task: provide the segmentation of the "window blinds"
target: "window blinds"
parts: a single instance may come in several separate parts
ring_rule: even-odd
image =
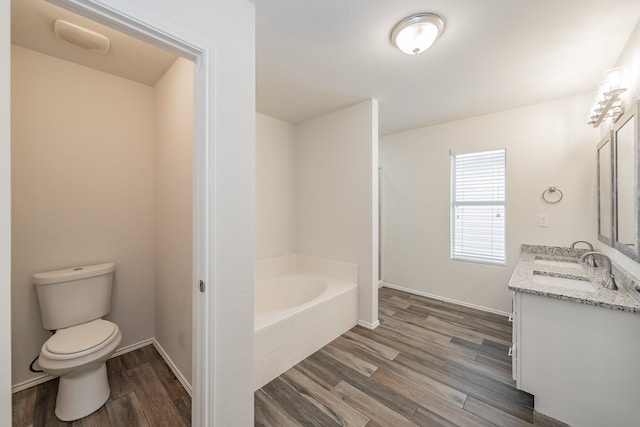
[[[506,157],[505,149],[451,155],[451,169],[452,173],[451,194],[451,258],[482,263],[506,264],[505,245],[505,207],[506,187],[505,183]]]

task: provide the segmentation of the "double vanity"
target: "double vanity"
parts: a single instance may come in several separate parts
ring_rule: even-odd
[[[597,267],[587,266],[590,256],[583,257],[588,250],[543,246],[523,245],[520,258],[508,285],[513,292],[513,345],[511,349],[513,364],[513,374],[517,388],[535,395],[535,411],[574,426],[640,426],[640,411],[638,407],[640,380],[640,293],[635,289],[636,279],[614,264],[613,271],[618,290],[606,289],[601,282],[608,273],[607,263],[599,254],[594,257]]]

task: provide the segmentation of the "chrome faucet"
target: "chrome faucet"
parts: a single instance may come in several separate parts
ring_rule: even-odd
[[[590,242],[582,240],[578,240],[578,241],[573,242],[570,247],[571,249],[575,249],[576,244],[581,243],[588,245],[589,249],[589,251],[594,251],[594,247],[593,246]],[[593,255],[592,254],[587,257],[586,258],[585,264],[589,267],[596,267],[595,259]]]
[[[612,271],[612,263],[609,257],[601,252],[595,251],[590,251],[585,253],[580,257],[580,261],[584,262],[587,257],[591,257],[598,256],[602,257],[606,262],[605,269],[605,273],[603,277],[602,282],[603,287],[613,290],[619,290],[615,282],[615,277]]]
[[[573,242],[570,247],[571,249],[575,249],[575,245],[579,243],[583,243],[587,245],[588,245],[590,251],[594,251],[594,247],[593,246],[590,242],[582,240],[578,240],[578,241]]]

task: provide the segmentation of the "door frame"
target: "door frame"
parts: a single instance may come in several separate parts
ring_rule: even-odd
[[[12,402],[11,387],[11,265],[11,168],[10,137],[11,133],[10,124],[10,38],[10,13],[11,8],[10,0],[0,0],[0,341],[4,348],[0,353],[0,425],[11,425]]]
[[[141,10],[122,5],[108,7],[93,0],[46,0],[51,3],[190,60],[195,63],[194,88],[195,97],[194,114],[195,133],[193,160],[193,256],[192,293],[193,299],[192,344],[192,424],[196,426],[214,425],[213,406],[204,403],[214,401],[213,361],[214,353],[214,320],[213,289],[202,292],[199,285],[200,280],[208,284],[213,284],[213,273],[214,245],[212,240],[214,203],[213,192],[214,161],[213,156],[213,111],[216,99],[211,90],[215,69],[215,58],[213,46],[190,35],[186,35],[183,29],[161,21]]]

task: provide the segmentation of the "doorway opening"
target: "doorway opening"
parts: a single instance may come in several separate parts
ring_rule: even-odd
[[[29,278],[35,272],[103,261],[117,262],[110,316],[123,332],[120,354],[153,342],[193,398],[192,419],[196,425],[208,417],[200,399],[209,388],[206,362],[209,358],[209,322],[202,321],[207,303],[194,284],[206,267],[207,236],[200,231],[208,213],[197,208],[210,205],[205,177],[210,164],[205,152],[206,102],[201,93],[206,93],[206,51],[156,28],[112,11],[99,10],[90,2],[56,0],[61,7],[35,0],[19,0],[12,3],[12,19],[25,19],[12,24],[12,67],[20,67],[19,72],[12,72],[12,223],[12,341],[14,389],[32,385],[43,378],[29,373],[25,368],[49,335],[42,329],[35,292]],[[143,49],[117,67],[105,56],[79,48],[48,34],[43,42],[23,39],[20,30],[28,28],[31,37],[37,36],[37,22],[51,23],[51,15],[110,35],[111,51],[120,54],[133,44]],[[134,66],[134,59],[141,59],[145,67]]]

